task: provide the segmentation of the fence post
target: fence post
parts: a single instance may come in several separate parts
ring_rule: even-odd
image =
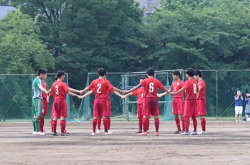
[[[216,71],[216,118],[218,118],[218,71]]]

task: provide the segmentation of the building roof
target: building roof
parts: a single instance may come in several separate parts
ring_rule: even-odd
[[[4,18],[8,13],[8,11],[17,9],[11,6],[0,6],[0,19]]]

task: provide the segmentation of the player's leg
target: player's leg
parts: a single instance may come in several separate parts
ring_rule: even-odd
[[[69,132],[66,131],[66,125],[67,111],[67,103],[65,98],[63,102],[64,102],[64,116],[65,120],[64,118],[65,124],[65,129],[64,133],[69,135]]]
[[[238,121],[237,116],[238,118],[238,109],[236,105],[235,108],[235,120]]]
[[[135,133],[142,133],[142,123],[143,117],[142,113],[143,105],[142,104],[138,104],[137,107],[137,119],[139,120],[138,127],[139,125],[139,130]]]
[[[182,129],[180,133],[184,133],[185,131],[185,118],[183,114],[180,115],[180,116],[182,124]]]
[[[197,134],[206,134],[206,118],[205,120],[206,112],[206,100],[197,100],[197,109],[199,116],[200,114],[200,119],[202,131]]]
[[[156,130],[155,135],[158,136],[159,136],[159,120],[158,116],[154,116],[155,122],[155,128]]]
[[[32,99],[33,113],[33,117],[32,121],[33,125],[33,134],[36,135],[37,134],[36,129],[36,119],[38,115],[38,110],[37,99],[32,98],[34,99]]]
[[[60,120],[61,134],[61,136],[69,136],[69,134],[66,134],[65,131],[66,126],[66,122],[64,117],[61,117]],[[60,115],[63,116],[65,115]]]
[[[191,115],[189,110],[190,106],[189,100],[186,100],[185,103],[184,111],[185,123],[185,131],[184,129],[185,132],[181,135],[189,135],[189,130],[190,120],[189,119]]]
[[[92,127],[92,131],[93,131],[91,135],[96,135],[96,129],[98,117],[100,117],[100,113],[99,115],[100,111],[100,100],[99,99],[95,99],[94,101],[93,110],[93,116]]]
[[[60,100],[54,100],[54,117],[52,123],[52,128],[53,136],[58,136],[56,129],[57,125],[57,121],[60,117],[61,116],[60,111]]]
[[[178,114],[174,114],[176,124],[177,128],[177,130],[173,133],[175,134],[179,134],[181,130],[180,125],[179,115]]]
[[[45,133],[39,131],[40,127],[40,121],[42,114],[43,104],[42,99],[37,99],[38,111],[38,117],[36,119],[36,129],[38,133],[36,134],[39,135],[45,135]]]
[[[96,133],[100,133],[101,131],[101,127],[100,129],[101,125],[101,117],[98,117],[97,121],[97,125],[98,129],[97,128]]]
[[[194,131],[190,134],[194,135],[197,135],[197,121],[196,117],[198,116],[197,109],[197,104],[196,100],[190,100],[190,106],[191,104],[190,110],[192,107],[192,113],[193,111],[192,116],[193,125]]]
[[[158,119],[159,114],[159,110],[158,99],[156,98],[150,98],[149,104],[151,115],[154,116],[155,122],[155,128],[156,130],[155,135],[158,136],[159,136],[159,117]]]
[[[144,98],[143,105],[143,113],[142,111],[143,118],[142,122],[143,128],[143,130],[141,134],[138,134],[143,136],[147,135],[148,123],[150,116],[150,109],[149,100],[148,98]]]
[[[241,121],[243,108],[241,105],[239,108],[239,121]]]
[[[43,105],[42,111],[42,115],[40,119],[40,127],[39,131],[42,132],[46,133],[45,132],[44,129],[43,131],[44,125],[44,119],[46,114],[47,116],[48,106],[47,99],[43,99],[42,101]]]
[[[173,98],[172,105],[172,111],[173,109],[172,114],[174,114],[176,124],[177,128],[177,130],[173,133],[175,134],[179,134],[180,130],[181,132],[180,126],[180,122],[178,113],[179,107],[178,109],[179,105],[178,98]]]

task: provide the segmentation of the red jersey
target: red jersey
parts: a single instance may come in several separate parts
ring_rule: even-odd
[[[184,85],[184,81],[180,80],[178,81],[174,81],[171,86],[170,89],[174,92],[176,92],[180,90]],[[177,98],[182,97],[180,98],[184,97],[184,91],[172,97],[179,97]]]
[[[133,92],[132,93],[134,96],[137,95],[137,100],[138,98],[137,104],[142,104],[143,102],[143,98],[144,88],[140,87],[142,88],[139,88]]]
[[[145,99],[147,97],[152,97],[157,98],[157,89],[160,88],[158,89],[163,90],[164,88],[164,87],[160,81],[154,78],[146,78],[148,79],[144,79],[140,84],[142,84],[140,85],[144,87],[144,95]]]
[[[92,82],[89,86],[88,88],[94,92],[95,94],[95,98],[98,99],[106,99],[110,98],[109,94],[110,90],[114,87],[113,86],[108,80],[98,78],[98,79],[92,81]]]
[[[204,80],[200,80],[198,83],[198,87],[201,87],[201,89],[198,94],[197,99],[205,99],[206,89],[205,81]]]
[[[43,90],[42,95],[42,97],[43,99],[47,99],[47,95]],[[47,90],[46,83],[45,81],[41,81],[42,83],[43,88]]]
[[[55,100],[58,99],[66,99],[66,95],[68,92],[69,86],[65,83],[61,81],[57,81],[53,83],[51,89],[52,92]]]
[[[186,100],[195,100],[197,96],[196,95],[198,89],[198,85],[196,81],[192,78],[190,78],[190,79],[186,81],[184,85],[186,96]]]

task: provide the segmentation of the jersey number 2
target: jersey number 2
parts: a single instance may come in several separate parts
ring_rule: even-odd
[[[100,88],[101,88],[101,84],[99,83],[97,84],[98,90],[97,88],[97,93],[101,93]]]
[[[149,86],[149,92],[151,92],[151,94],[154,90],[154,83],[150,83]]]

